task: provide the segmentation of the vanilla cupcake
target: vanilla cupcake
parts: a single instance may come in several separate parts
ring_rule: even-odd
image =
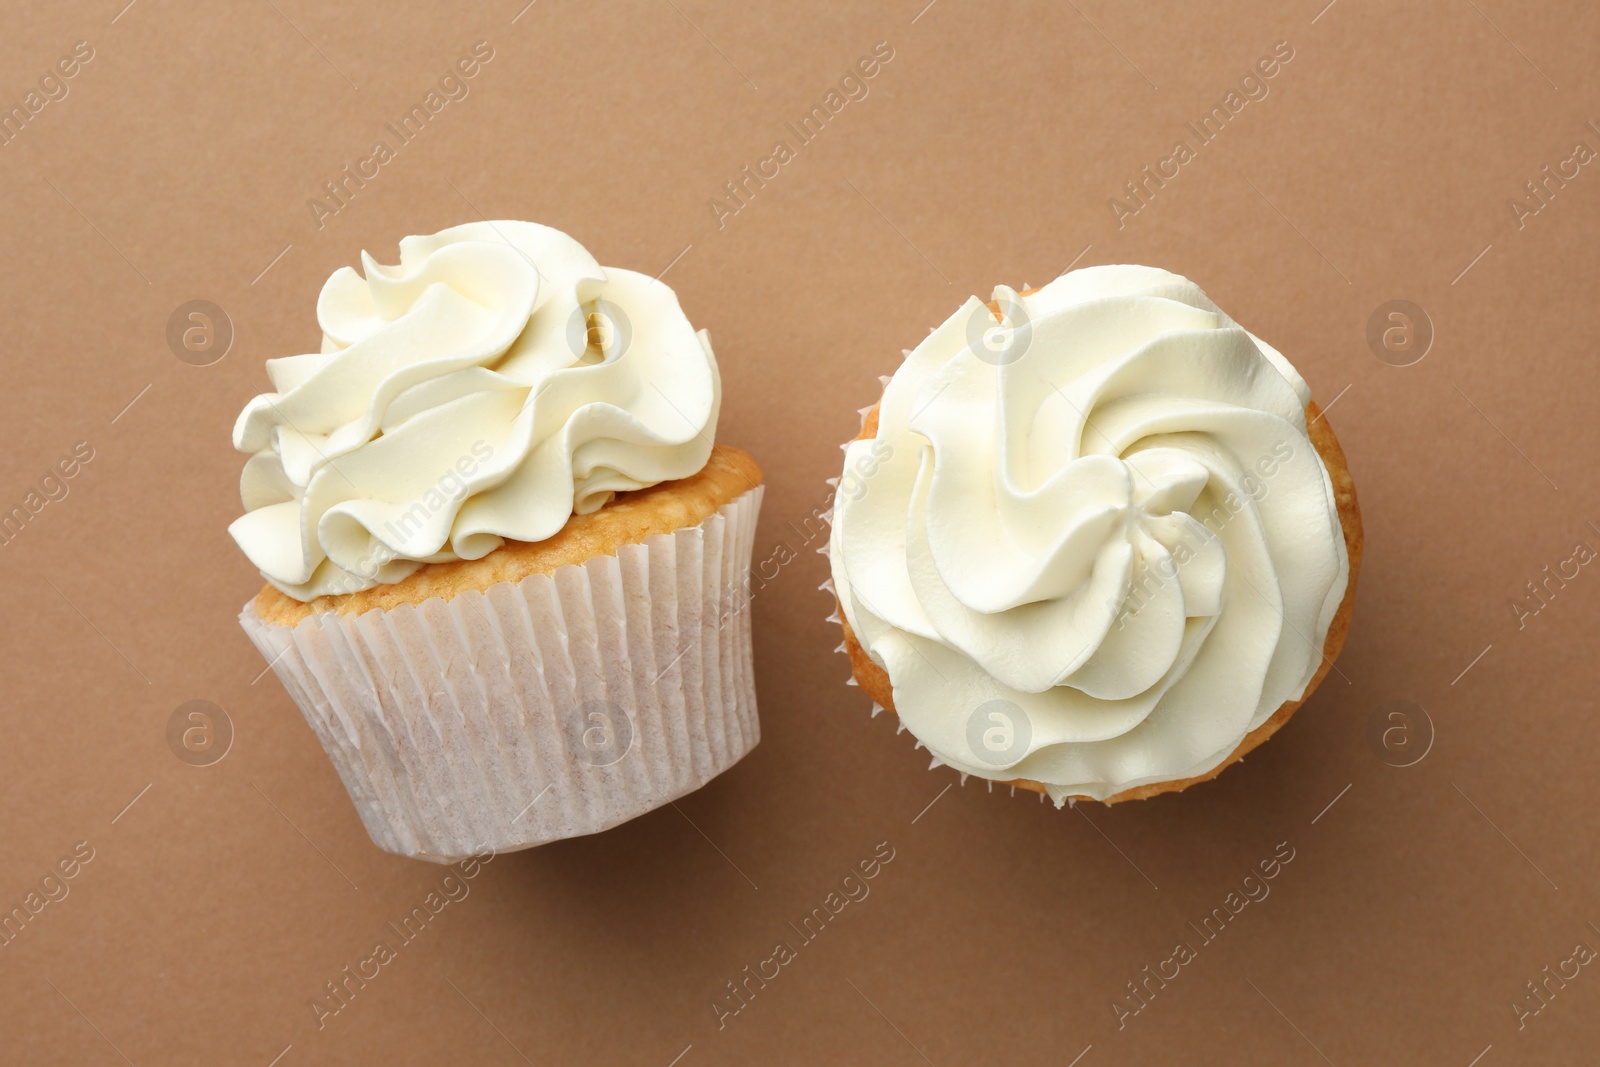
[[[1354,489],[1343,454],[1304,381],[1281,354],[1236,324],[1187,279],[1147,266],[1105,266],[1077,270],[1027,294],[999,286],[990,305],[971,299],[906,356],[845,453],[828,551],[854,680],[941,762],[963,773],[1046,793],[1056,802],[1144,798],[1209,779],[1277,731],[1332,667],[1347,633],[1363,540]]]
[[[548,227],[513,221],[471,224],[401,241],[398,267],[373,261],[334,272],[318,297],[321,351],[267,361],[273,391],[251,399],[234,428],[234,447],[251,454],[240,481],[245,513],[229,530],[267,582],[239,618],[317,734],[378,846],[440,863],[604,830],[698,788],[742,757],[758,740],[746,595],[762,473],[749,455],[714,443],[721,386],[708,335],[691,327],[670,287],[641,273],[601,267],[577,241]]]

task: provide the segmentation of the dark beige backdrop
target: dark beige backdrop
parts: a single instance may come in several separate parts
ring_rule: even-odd
[[[1593,1062],[1600,1023],[1600,869],[1595,853],[1595,636],[1600,607],[1595,355],[1600,98],[1593,5],[1497,0],[1175,3],[719,4],[701,0],[320,4],[291,0],[193,4],[112,0],[9,6],[0,35],[0,107],[23,109],[5,129],[0,512],[22,507],[0,544],[5,609],[0,911],[17,909],[0,945],[0,1061],[74,1064],[595,1063],[693,1067],[714,1064],[1513,1064]],[[398,238],[484,217],[534,219],[571,232],[605,263],[661,272],[716,342],[726,390],[719,436],[758,455],[770,480],[756,553],[774,574],[753,602],[763,741],[706,790],[608,833],[495,859],[366,985],[327,995],[447,873],[373,848],[311,732],[234,622],[259,580],[224,531],[240,510],[229,428],[272,357],[314,349],[317,288],[364,249],[392,261]],[[1338,670],[1276,740],[1216,782],[1150,802],[1062,811],[939,771],[844,681],[813,519],[880,373],[971,293],[1048,280],[1070,266],[1131,261],[1181,271],[1303,369],[1350,454],[1369,538],[1353,630]],[[876,849],[893,861],[735,1015],[729,990]],[[386,131],[476,47],[489,55],[407,144]],[[1212,942],[1192,929],[1275,851],[1294,856]],[[169,742],[169,720],[192,700],[232,742],[220,762]],[[193,300],[217,305],[233,335],[169,345],[168,320]],[[394,155],[336,202],[324,190],[383,138]],[[1164,987],[1147,979],[1183,939],[1196,954]],[[830,118],[809,144],[788,127],[816,107]],[[1216,108],[1228,121],[1209,142],[1186,126]],[[828,99],[873,48],[890,59]],[[776,175],[727,198],[745,166]]]

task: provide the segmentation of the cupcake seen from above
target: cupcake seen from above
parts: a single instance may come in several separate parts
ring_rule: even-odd
[[[827,552],[854,680],[940,762],[968,774],[1046,794],[1059,806],[1077,798],[1113,803],[1177,790],[1214,777],[1281,727],[1330,670],[1348,631],[1363,541],[1354,487],[1340,446],[1305,382],[1284,356],[1234,322],[1187,279],[1149,266],[1104,266],[1075,270],[1032,292],[997,287],[991,304],[972,298],[905,357],[845,451]]]
[[[389,851],[441,862],[601,831],[697,789],[747,753],[759,739],[745,598],[762,471],[748,454],[713,442],[722,395],[709,335],[693,330],[670,287],[643,274],[601,266],[577,241],[547,226],[508,221],[475,223],[401,241],[395,267],[371,259],[333,273],[318,298],[321,351],[267,361],[272,390],[249,401],[234,427],[234,447],[251,454],[240,481],[245,512],[229,530],[267,582],[239,619],[320,739],[376,844]]]

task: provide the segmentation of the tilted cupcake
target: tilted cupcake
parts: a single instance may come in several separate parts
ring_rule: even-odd
[[[845,454],[828,551],[855,681],[881,706],[891,709],[934,758],[962,772],[1047,793],[1055,802],[1144,798],[1209,779],[1271,735],[1316,687],[1340,651],[1349,623],[1363,540],[1354,489],[1341,449],[1306,384],[1282,355],[1226,317],[1191,281],[1140,265],[1078,269],[1029,294],[999,287],[991,307],[973,298],[908,354]]]
[[[720,378],[707,333],[693,331],[669,286],[642,274],[600,266],[579,243],[554,229],[523,222],[475,223],[401,241],[398,267],[363,256],[363,273],[343,267],[326,282],[318,301],[322,351],[267,361],[273,391],[251,399],[234,426],[234,446],[251,454],[240,483],[245,513],[229,530],[268,583],[239,619],[318,735],[375,841],[385,850],[446,863],[488,847],[500,852],[605,829],[696,789],[742,757],[758,740],[748,615],[742,611],[762,474],[748,454],[712,443],[720,406]]]

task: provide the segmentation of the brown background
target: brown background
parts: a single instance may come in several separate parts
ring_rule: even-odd
[[[701,0],[324,5],[295,0],[192,4],[113,0],[10,7],[0,38],[0,102],[10,106],[79,39],[97,55],[0,156],[6,235],[0,292],[0,506],[9,510],[80,440],[96,458],[1,551],[6,699],[0,906],[15,907],[79,840],[95,857],[0,954],[5,1062],[310,1064],[363,1062],[1045,1064],[1576,1063],[1600,1041],[1600,972],[1588,967],[1520,1031],[1509,1003],[1581,941],[1600,947],[1595,821],[1598,575],[1586,568],[1521,628],[1509,600],[1582,541],[1599,549],[1594,407],[1600,172],[1589,166],[1519,230],[1506,201],[1581,139],[1600,149],[1595,7],[1506,1],[1171,4],[716,4]],[[314,295],[332,269],[482,213],[559,226],[611,264],[661,271],[716,342],[727,393],[719,436],[758,455],[770,480],[756,554],[799,550],[754,602],[762,745],[706,790],[608,833],[500,858],[321,1030],[309,1004],[446,873],[375,849],[308,728],[233,621],[259,580],[224,531],[239,510],[229,428],[272,357],[315,349]],[[1185,795],[1078,813],[952,781],[850,687],[805,527],[882,372],[970,293],[1051,278],[1073,263],[1150,262],[1183,273],[1302,368],[1344,441],[1363,502],[1369,553],[1341,670],[1259,755]],[[304,204],[480,39],[496,52],[471,87],[319,231]],[[1119,231],[1106,204],[1280,40],[1295,56],[1223,134]],[[707,203],[881,40],[895,56],[854,102],[719,231]],[[1282,841],[1297,851],[1272,888],[1120,1032],[1109,1005]],[[712,1002],[883,840],[897,857],[826,932],[720,1031]],[[206,368],[180,363],[164,341],[168,315],[192,298],[222,305],[237,332],[230,354]],[[1400,297],[1423,306],[1438,334],[1425,360],[1399,369],[1377,359],[1364,338],[1373,309]],[[189,767],[167,747],[167,719],[192,698],[224,707],[237,734],[221,763]],[[1368,739],[1368,719],[1395,699],[1424,707],[1437,735],[1421,763],[1396,769]]]

